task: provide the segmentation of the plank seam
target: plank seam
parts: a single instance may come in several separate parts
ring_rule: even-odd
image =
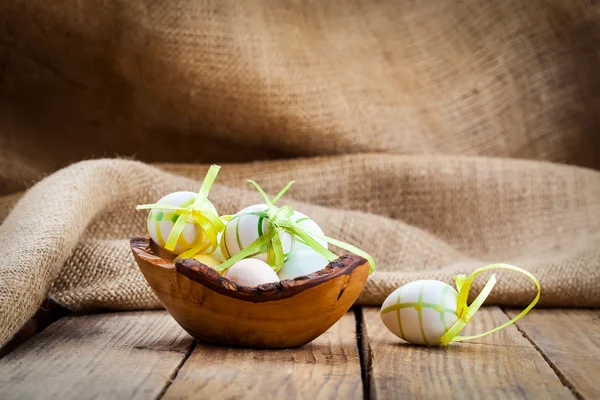
[[[361,307],[355,307],[354,310],[356,326],[357,345],[361,369],[361,377],[363,385],[363,398],[366,400],[375,400],[376,396],[372,389],[374,390],[374,385],[372,385],[373,375],[372,353],[366,330],[366,324],[363,315],[363,311]]]
[[[514,323],[514,324],[517,329],[528,341],[532,345],[558,377],[562,384],[569,389],[572,394],[579,400],[584,400],[585,398],[583,396],[575,387],[564,374],[541,349],[527,333],[527,332],[522,329],[518,322]],[[504,308],[501,308],[502,312],[510,319],[510,317]]]
[[[161,391],[155,399],[159,400],[163,398],[169,388],[177,377],[179,372],[183,366],[187,361],[191,355],[196,346],[196,342],[195,339],[188,348],[184,354],[184,356],[173,372],[170,376],[165,385]]]

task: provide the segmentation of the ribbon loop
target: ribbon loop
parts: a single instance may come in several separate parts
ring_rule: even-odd
[[[457,275],[455,278],[456,287],[458,292],[460,292],[467,278],[467,276],[465,275]]]
[[[310,231],[309,235],[313,236],[326,241],[329,243],[360,256],[364,258],[369,262],[370,268],[370,273],[373,273],[375,266],[375,262],[373,258],[366,252],[362,250],[357,247],[339,240],[322,235]]]
[[[318,253],[325,257],[330,262],[336,259],[338,256],[324,247],[317,241],[308,233],[300,227],[295,222],[289,221],[284,225],[289,233],[293,235],[297,236],[304,241],[306,245],[310,247]]]
[[[246,247],[238,253],[234,255],[221,264],[215,267],[218,272],[222,272],[228,269],[234,264],[252,254],[257,252],[270,242],[273,236],[277,232],[274,230],[267,230],[264,234],[248,246]]]
[[[274,205],[292,185],[294,181],[290,182],[271,200],[255,181],[248,180],[258,190],[267,205],[267,210],[260,213],[263,217],[266,212],[267,227],[263,235],[229,259],[215,268],[220,272],[224,271],[235,263],[267,246],[267,263],[277,272],[282,268],[285,256],[279,232],[283,231],[288,233],[294,238],[299,237],[310,247],[330,261],[335,260],[338,256],[327,249],[314,239],[316,237],[367,259],[370,264],[370,272],[372,273],[375,267],[375,262],[369,254],[347,243],[322,235],[307,231],[291,219],[294,212],[290,204],[280,208]],[[253,212],[249,214],[258,214],[258,212]]]
[[[540,283],[534,275],[527,271],[518,267],[506,264],[493,264],[477,269],[468,276],[460,275],[456,276],[456,284],[459,294],[457,302],[457,314],[459,318],[441,338],[441,343],[447,345],[454,340],[455,342],[479,338],[490,334],[500,330],[516,322],[530,311],[537,303],[541,294],[541,290]],[[519,314],[507,322],[495,328],[480,334],[472,336],[457,336],[467,324],[470,322],[474,315],[481,307],[495,285],[497,281],[495,275],[492,275],[480,293],[470,305],[466,305],[470,289],[474,280],[480,273],[495,269],[505,269],[521,273],[533,281],[537,288],[537,294],[530,304]]]
[[[191,257],[199,252],[204,251],[210,247],[212,253],[218,246],[217,236],[225,227],[224,223],[212,209],[208,203],[208,195],[216,179],[221,166],[212,165],[209,169],[204,179],[200,189],[192,205],[188,207],[182,207],[165,204],[150,204],[138,205],[135,209],[157,209],[173,211],[178,211],[179,215],[169,234],[165,245],[165,249],[173,252],[185,227],[188,222],[194,222],[199,226],[206,240],[200,244],[180,254],[176,259]]]
[[[289,182],[288,183],[271,201],[271,202],[274,206],[276,203],[287,191],[295,182],[293,180]]]

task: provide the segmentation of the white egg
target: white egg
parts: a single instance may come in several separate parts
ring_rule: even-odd
[[[264,214],[267,208],[266,204],[260,204],[248,207],[238,212],[227,224],[221,239],[221,250],[224,257],[228,259],[235,255],[250,245],[266,232],[268,224],[268,219]],[[285,258],[287,258],[293,247],[294,240],[290,234],[280,229],[279,234],[281,241]],[[263,261],[267,261],[267,246],[263,246],[265,247],[245,258],[255,258]]]
[[[218,245],[214,252],[213,252],[209,254],[218,260],[222,263],[226,260],[222,253],[220,246]],[[221,232],[217,234],[217,242],[219,243],[221,242],[222,232]]]
[[[236,263],[225,272],[224,277],[242,286],[254,287],[263,284],[273,282],[279,282],[279,278],[272,268],[268,264],[263,261],[256,259],[247,258]]]
[[[307,275],[325,268],[329,262],[325,257],[313,250],[301,250],[299,251],[294,249],[284,264],[282,268],[278,273],[278,275],[281,280],[288,279],[293,279],[297,277]]]
[[[318,226],[316,222],[309,217],[302,213],[298,211],[294,211],[294,212],[290,219],[295,222],[301,227],[309,233],[315,233],[323,236],[324,234],[323,230]],[[296,240],[294,246],[294,250],[313,250],[310,246],[306,245],[302,239],[296,236]],[[326,249],[328,249],[328,245],[327,241],[311,235],[314,239]]]
[[[164,249],[173,226],[180,214],[179,211],[152,209],[149,214],[147,224],[149,234],[154,242]],[[207,240],[202,229],[196,223],[188,222],[185,226],[172,253],[175,254],[180,254],[196,246],[201,244]],[[191,192],[174,192],[160,199],[156,204],[164,204],[181,207],[186,207],[192,204],[196,200],[197,193]],[[217,215],[217,211],[211,202],[207,201],[208,208]]]
[[[443,282],[435,280],[419,280],[407,284],[397,289],[387,297],[382,306],[380,314],[383,324],[394,334],[409,343],[425,345],[437,345],[444,334],[458,319],[456,312],[458,295],[457,291],[449,285]]]

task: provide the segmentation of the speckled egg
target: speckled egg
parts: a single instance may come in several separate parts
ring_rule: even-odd
[[[179,211],[152,209],[149,214],[147,224],[149,234],[152,240],[163,249],[167,241],[173,226],[180,214]],[[194,247],[203,243],[206,239],[202,230],[196,223],[188,222],[185,226],[172,253],[178,255]],[[166,204],[181,207],[186,207],[192,204],[196,200],[197,193],[191,192],[175,192],[165,196],[158,201],[157,204]],[[218,213],[215,207],[207,200],[208,208],[216,214]]]
[[[267,204],[260,204],[248,207],[240,211],[227,223],[221,239],[221,251],[224,257],[227,259],[235,255],[258,239],[266,231],[268,224],[268,218],[264,215],[267,208]],[[285,257],[287,258],[292,249],[294,240],[290,234],[281,230],[279,233]],[[245,258],[255,258],[267,262],[267,246],[264,246],[261,250]]]
[[[323,236],[324,232],[314,220],[302,213],[298,211],[294,210],[294,212],[290,219],[295,222],[308,233],[315,233]],[[297,237],[294,246],[294,250],[313,250],[312,248],[305,244],[301,238]],[[326,249],[328,249],[328,243],[324,240],[311,235],[314,239]]]
[[[407,284],[395,290],[384,302],[380,313],[383,323],[393,334],[410,343],[424,345],[438,345],[445,332],[459,319],[456,313],[457,307],[458,293],[454,288],[443,282],[435,280],[419,280]]]
[[[325,268],[329,262],[325,257],[313,250],[298,250],[294,249],[285,262],[282,268],[278,273],[279,278],[282,280],[289,279],[293,279],[297,277],[307,275]]]

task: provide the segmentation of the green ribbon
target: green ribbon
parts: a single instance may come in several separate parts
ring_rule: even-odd
[[[259,252],[266,244],[267,248],[267,262],[277,273],[283,266],[284,260],[284,253],[279,232],[283,231],[300,238],[310,247],[323,256],[330,262],[339,258],[313,238],[316,237],[367,259],[370,265],[370,274],[375,270],[375,262],[369,254],[352,245],[326,236],[307,231],[289,218],[293,215],[293,209],[289,205],[279,208],[275,204],[292,185],[294,181],[290,182],[271,200],[255,181],[249,180],[261,194],[267,205],[267,210],[260,215],[267,216],[268,225],[262,236],[233,256],[215,268],[218,272],[223,272],[239,261],[254,253]],[[247,214],[255,214],[254,211]]]
[[[473,272],[469,276],[461,275],[456,276],[456,284],[459,295],[457,301],[457,311],[458,319],[441,338],[441,343],[447,345],[454,340],[455,342],[479,338],[488,335],[504,328],[514,323],[525,315],[535,306],[539,299],[541,294],[541,290],[540,283],[534,275],[524,269],[514,266],[506,264],[493,264],[478,269]],[[531,303],[519,314],[507,322],[495,328],[480,334],[472,336],[457,336],[472,319],[490,293],[496,283],[496,276],[492,275],[480,293],[470,305],[467,305],[469,292],[475,278],[481,273],[492,269],[505,269],[521,273],[533,281],[537,288],[537,294]]]
[[[213,164],[209,169],[204,179],[200,189],[193,203],[187,207],[181,207],[164,204],[152,204],[138,205],[135,209],[154,209],[174,211],[179,211],[180,213],[172,228],[165,245],[166,250],[173,251],[187,223],[191,222],[197,224],[202,231],[204,236],[209,241],[204,241],[200,244],[180,254],[176,259],[188,258],[200,252],[203,252],[210,248],[209,254],[218,248],[218,233],[224,230],[225,224],[219,216],[209,207],[208,196],[221,167]]]

